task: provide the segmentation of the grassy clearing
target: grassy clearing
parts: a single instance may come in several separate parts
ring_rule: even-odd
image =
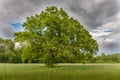
[[[0,64],[0,80],[120,80],[120,64],[84,64],[86,65],[78,64],[60,64],[53,68],[48,68],[42,64]]]

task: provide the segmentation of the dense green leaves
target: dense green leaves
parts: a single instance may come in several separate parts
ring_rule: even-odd
[[[41,12],[41,14],[36,14],[35,16],[27,17],[27,19],[25,23],[24,24],[25,31],[24,32],[20,32],[15,34],[15,40],[22,43],[26,45],[23,51],[23,62],[27,60],[29,62],[31,62],[35,60],[36,58],[39,62],[43,62],[50,66],[55,63],[70,60],[68,61],[69,63],[71,59],[75,59],[75,57],[77,58],[77,59],[82,57],[83,59],[81,60],[86,60],[85,57],[87,57],[89,55],[93,56],[98,50],[98,45],[97,43],[92,37],[89,33],[84,27],[83,25],[82,25],[76,20],[71,17],[68,16],[66,12],[62,9],[58,10],[56,7],[52,6],[53,7],[47,7],[47,9],[46,10]],[[80,56],[78,57],[75,56]]]
[[[18,52],[16,55],[15,45],[13,41],[9,39],[4,39],[0,38],[0,62],[4,63],[2,62],[7,63],[5,62],[9,63],[7,62],[11,63],[12,61],[12,63],[17,62],[21,62],[21,58],[20,60],[21,57]]]
[[[95,62],[98,63],[120,63],[120,53],[113,54],[109,54],[107,55],[103,53],[100,55],[95,57]]]

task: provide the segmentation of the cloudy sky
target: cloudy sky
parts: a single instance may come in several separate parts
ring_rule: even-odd
[[[5,39],[8,38],[13,39],[13,35],[14,33],[19,31],[23,31],[22,24],[26,19],[27,16],[29,16],[39,13],[43,10],[48,6],[57,6],[58,8],[62,8],[72,17],[79,20],[81,23],[81,24],[85,25],[85,27],[90,33],[93,37],[95,39],[96,39],[99,44],[99,49],[100,47],[99,53],[108,53],[106,54],[115,53],[120,53],[120,0],[0,0],[0,37],[5,38]]]

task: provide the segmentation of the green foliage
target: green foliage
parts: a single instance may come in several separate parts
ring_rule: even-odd
[[[10,62],[13,63],[22,63],[22,57],[21,59],[22,50],[20,49],[15,49],[13,54],[11,55]]]
[[[47,7],[47,9],[46,10],[41,12],[41,14],[36,14],[35,16],[27,17],[27,19],[25,23],[24,24],[25,31],[23,32],[15,33],[15,41],[21,42],[21,43],[25,44],[25,47],[23,51],[22,58],[23,62],[27,61],[30,62],[34,61],[36,58],[36,61],[43,62],[48,66],[52,66],[54,63],[63,62],[61,61],[65,62],[66,60],[69,62],[75,62],[70,60],[77,58],[75,59],[84,58],[79,60],[81,60],[85,61],[87,56],[87,60],[89,58],[88,55],[93,56],[98,50],[98,45],[97,43],[92,37],[89,33],[84,27],[83,25],[82,25],[76,20],[71,17],[68,16],[66,12],[62,9],[58,10],[56,7],[52,6],[53,7]],[[81,57],[75,57],[79,55]],[[68,61],[69,60],[71,61]]]
[[[21,57],[19,53],[19,51],[18,53],[16,49],[15,51],[15,45],[13,41],[9,39],[4,39],[0,38],[0,62],[5,63],[20,63],[21,61]]]
[[[13,41],[9,39],[5,39],[5,40],[1,38],[0,39],[0,62],[10,62],[10,59],[12,55],[14,52],[14,45]]]
[[[120,53],[112,54],[105,55],[104,53],[99,56],[95,57],[97,63],[119,63],[120,61]]]

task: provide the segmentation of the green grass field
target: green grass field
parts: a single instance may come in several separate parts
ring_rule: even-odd
[[[86,65],[78,64],[60,64],[58,65],[53,68],[48,68],[42,64],[0,64],[0,80],[120,80],[120,64],[84,64]]]

